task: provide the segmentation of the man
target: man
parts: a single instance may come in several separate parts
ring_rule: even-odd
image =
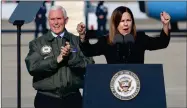
[[[54,6],[49,10],[49,14],[48,18],[50,29],[47,34],[44,35],[30,42],[29,45],[30,50],[25,60],[27,68],[31,76],[33,76],[33,86],[37,91],[34,104],[35,108],[72,108],[76,107],[77,108],[81,108],[82,98],[78,88],[82,88],[82,83],[86,65],[89,64],[93,64],[94,62],[92,58],[88,58],[84,56],[79,47],[79,37],[72,34],[67,31],[65,27],[68,21],[68,17],[67,16],[66,11],[63,7],[59,6]]]
[[[96,13],[98,25],[98,31],[105,33],[106,33],[106,28],[107,16],[108,12],[107,8],[103,5],[104,3],[104,1],[99,1],[98,5],[96,9]]]
[[[46,21],[47,23],[46,13],[47,11],[46,6],[44,1],[43,4],[39,10],[36,15],[35,22],[36,29],[35,32],[35,38],[37,38],[39,33],[40,25],[42,28],[42,34],[45,34],[47,31]]]

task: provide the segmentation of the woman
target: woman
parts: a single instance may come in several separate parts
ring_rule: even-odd
[[[88,37],[93,34],[89,34],[85,32],[85,25],[82,23],[78,24],[77,29],[78,32],[80,36],[81,41],[80,46],[83,52],[86,56],[93,56],[104,55],[108,64],[125,63],[144,63],[144,56],[145,50],[155,50],[165,48],[168,46],[170,39],[169,22],[170,24],[170,16],[167,12],[162,12],[160,15],[163,26],[162,30],[159,37],[151,37],[147,36],[144,32],[136,32],[136,28],[134,18],[132,13],[130,9],[126,7],[122,6],[121,6],[119,7],[118,7],[114,10],[110,19],[110,23],[109,34],[108,36],[103,36],[98,38],[98,42],[94,44],[91,45],[87,39],[85,39],[85,34],[87,38]],[[134,41],[130,49],[126,46],[128,45],[123,45],[121,46],[125,46],[117,52],[118,48],[116,45],[114,41],[115,37],[118,34],[125,36],[129,34],[133,35]]]

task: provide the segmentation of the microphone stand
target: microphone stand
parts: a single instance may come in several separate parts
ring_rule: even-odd
[[[18,26],[17,27],[17,108],[21,108],[21,56],[20,58],[21,52],[21,44],[20,46],[21,40],[20,42],[21,38],[20,39],[21,35],[21,27],[24,23],[24,21],[22,20],[15,20],[13,24],[14,25]]]

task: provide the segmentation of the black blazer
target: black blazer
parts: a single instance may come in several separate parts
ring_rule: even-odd
[[[159,37],[150,37],[143,32],[137,32],[137,35],[134,43],[129,50],[125,44],[122,50],[121,48],[119,52],[118,53],[116,45],[112,45],[108,44],[107,39],[108,41],[108,36],[103,36],[98,38],[98,42],[95,44],[90,44],[88,40],[85,40],[82,44],[80,41],[80,47],[82,50],[85,56],[93,56],[104,55],[108,64],[113,64],[130,63],[137,64],[142,63],[143,65],[144,61],[144,56],[145,50],[155,50],[165,48],[168,46],[170,39],[170,32],[168,33],[168,37],[163,30],[162,30]],[[125,54],[121,52],[129,52]]]

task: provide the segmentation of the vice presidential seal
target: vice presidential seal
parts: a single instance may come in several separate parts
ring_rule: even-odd
[[[130,71],[126,70],[124,70],[117,72],[112,78],[110,84],[110,88],[114,96],[121,100],[130,100],[137,96],[138,92],[139,94],[140,88],[140,81],[137,75],[134,73]]]
[[[46,45],[41,48],[41,53],[45,55],[45,54],[49,54],[50,53],[52,49],[51,46],[48,46]]]

